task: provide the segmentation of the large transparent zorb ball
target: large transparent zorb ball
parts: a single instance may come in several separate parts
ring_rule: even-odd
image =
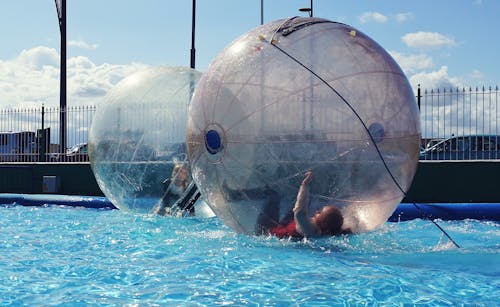
[[[290,213],[306,169],[314,172],[311,190],[310,214],[328,204],[335,205],[342,210],[345,225],[355,232],[369,231],[384,223],[402,199],[414,176],[419,153],[420,129],[417,109],[413,92],[403,72],[387,52],[369,37],[347,25],[317,18],[300,18],[296,17],[263,25],[241,36],[220,53],[200,80],[188,112],[187,143],[194,178],[209,204],[222,221],[239,232],[255,233],[262,216],[280,216],[274,221],[282,223]]]
[[[187,159],[185,140],[187,108],[195,86],[202,73],[188,68],[178,67],[153,67],[133,74],[118,83],[107,95],[102,103],[98,106],[89,135],[89,153],[92,168],[100,188],[113,204],[123,210],[148,213],[162,201],[174,203],[181,194],[181,188],[174,187],[173,182],[184,181],[179,186],[185,187],[191,179]]]

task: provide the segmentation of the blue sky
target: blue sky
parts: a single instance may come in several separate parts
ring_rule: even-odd
[[[499,28],[500,1],[496,0],[314,0],[314,16],[346,23],[369,35],[391,53],[406,73],[412,85],[420,84],[427,89],[455,86],[497,85],[500,80],[498,57],[500,50]],[[107,0],[69,0],[67,8],[68,24],[68,105],[97,104],[111,87],[124,77],[145,66],[158,65],[188,66],[191,43],[191,0],[143,0],[139,1]],[[3,108],[41,104],[58,105],[59,42],[60,37],[55,6],[53,0],[21,0],[17,1],[1,1],[0,8],[2,47],[0,51],[0,104]],[[197,0],[196,41],[196,69],[205,71],[213,58],[228,44],[237,37],[260,24],[260,0]],[[264,0],[264,22],[303,14],[297,8],[309,6],[310,0]]]

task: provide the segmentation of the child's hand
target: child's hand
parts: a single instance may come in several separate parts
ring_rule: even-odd
[[[313,178],[313,173],[312,171],[308,171],[305,173],[305,177],[302,182],[301,185],[309,185],[310,181],[311,182]]]

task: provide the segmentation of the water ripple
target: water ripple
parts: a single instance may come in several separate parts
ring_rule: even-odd
[[[225,305],[263,305],[270,306],[293,305],[391,305],[414,304],[449,305],[464,304],[495,305],[500,299],[500,256],[500,228],[498,223],[473,221],[440,221],[441,225],[462,245],[461,249],[452,248],[433,225],[427,221],[417,220],[399,223],[388,223],[375,232],[355,236],[296,242],[267,237],[249,237],[237,234],[221,224],[218,219],[180,219],[122,213],[118,211],[80,209],[58,207],[34,208],[11,206],[1,208],[0,267],[0,305],[186,305],[190,306]]]

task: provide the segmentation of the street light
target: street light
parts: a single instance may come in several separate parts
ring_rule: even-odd
[[[310,92],[309,94],[311,103],[309,104],[310,110],[310,125],[309,129],[313,130],[314,128],[314,86],[312,77],[310,77]],[[300,12],[305,12],[309,13],[309,17],[313,17],[313,0],[310,0],[310,7],[302,8],[299,9]],[[306,129],[305,125],[306,121],[305,116],[306,116],[304,111],[303,122],[303,128]],[[310,49],[311,54],[313,51],[312,41],[309,42],[311,42]],[[312,72],[313,67],[308,67],[310,68]]]
[[[60,111],[60,134],[59,138],[60,146],[60,152],[64,153],[66,149],[66,103],[67,99],[66,72],[67,68],[66,61],[66,0],[55,0],[55,3],[57,11],[60,30],[61,39],[60,62]]]
[[[299,9],[300,12],[307,12],[309,13],[309,17],[313,17],[313,0],[310,0],[310,7],[302,8]]]
[[[261,13],[261,20],[260,24],[263,25],[264,21],[264,0],[261,0],[261,7],[260,5]]]
[[[190,68],[195,69],[195,55],[196,51],[195,46],[195,28],[196,8],[196,0],[193,0],[192,3],[192,24],[191,43],[191,51],[190,56],[191,54],[190,61]]]

